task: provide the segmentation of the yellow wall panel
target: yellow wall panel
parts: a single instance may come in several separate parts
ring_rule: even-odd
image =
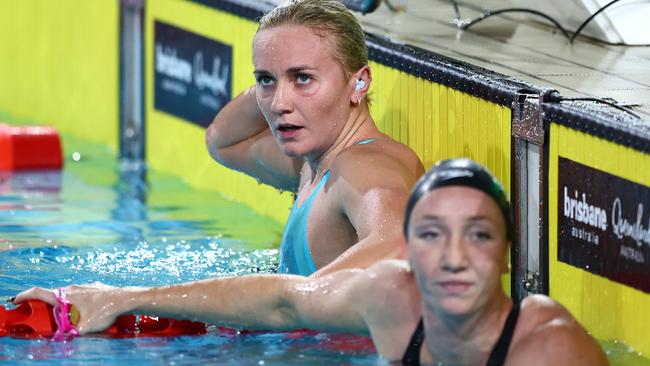
[[[109,145],[112,149],[117,150],[119,115],[119,1],[59,0],[21,0],[17,1],[0,1],[0,105],[0,110],[20,120],[55,126],[60,131],[93,142]]]
[[[423,101],[423,116],[422,123],[423,127],[422,150],[422,161],[425,166],[431,166],[433,163],[433,144],[428,142],[433,139],[435,135],[440,133],[435,129],[440,127],[436,125],[436,120],[433,108],[434,104],[433,96],[438,93],[439,85],[427,82],[423,82],[423,93],[422,97]]]
[[[503,183],[506,190],[510,189],[510,162],[511,148],[510,109],[451,88],[430,82],[377,63],[371,62],[373,77],[373,103],[371,109],[373,117],[382,131],[413,148],[428,169],[437,160],[455,157],[469,157],[487,166]]]
[[[400,129],[400,123],[402,120],[403,111],[405,107],[402,103],[403,95],[402,85],[404,82],[404,78],[401,72],[397,70],[393,70],[393,74],[395,75],[395,87],[391,96],[391,99],[386,102],[390,107],[392,116],[389,129],[387,133],[397,140],[401,142]]]
[[[210,158],[204,143],[204,129],[198,126],[166,113],[155,110],[154,105],[153,85],[154,21],[158,20],[232,46],[232,73],[233,97],[254,83],[251,44],[258,24],[250,20],[190,2],[169,0],[147,1],[146,66],[147,84],[146,88],[147,146],[147,160],[149,165],[157,170],[171,173],[180,176],[190,185],[202,189],[218,190],[226,196],[245,203],[260,213],[271,217],[280,222],[284,222],[289,212],[292,200],[289,193],[283,194],[268,186],[258,184],[254,179],[221,166]]]
[[[447,89],[444,85],[437,88],[434,94],[433,100],[438,103],[433,105],[433,114],[437,117],[434,121],[439,128],[433,128],[439,131],[439,135],[434,135],[435,140],[432,140],[431,144],[433,145],[433,155],[431,158],[434,163],[437,159],[437,157],[446,156],[450,156],[448,145],[449,126],[452,122],[452,117],[449,112],[449,99]]]
[[[426,107],[424,101],[424,97],[425,81],[421,79],[416,79],[416,96],[414,104],[414,108],[416,108],[416,113],[412,123],[416,125],[414,133],[414,145],[416,153],[420,156],[424,156],[424,142],[426,134],[425,130],[426,116]]]
[[[650,323],[650,295],[629,287],[561,262],[557,261],[558,241],[558,160],[560,156],[590,167],[609,173],[639,184],[650,186],[650,156],[620,145],[552,123],[550,131],[549,172],[549,269],[550,295],[568,308],[571,312],[597,339],[622,341],[646,355],[650,355],[650,338],[648,334]]]

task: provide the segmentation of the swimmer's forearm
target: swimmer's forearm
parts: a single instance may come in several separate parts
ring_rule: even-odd
[[[298,318],[295,314],[295,308],[288,300],[288,286],[292,283],[291,276],[281,276],[257,275],[216,279],[212,279],[168,287],[128,289],[121,295],[121,303],[125,304],[123,313],[130,312],[168,317],[201,321],[213,324],[256,329],[279,330],[292,329],[300,326]]]
[[[218,158],[218,150],[235,145],[268,129],[268,126],[257,104],[254,86],[243,92],[238,96],[223,107],[206,131],[206,144],[211,155],[216,159]]]

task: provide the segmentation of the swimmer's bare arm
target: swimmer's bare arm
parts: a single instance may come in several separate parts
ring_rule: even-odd
[[[254,85],[243,92],[229,103],[219,112],[206,132],[206,146],[213,159],[225,166],[249,175],[265,183],[278,188],[293,191],[297,189],[299,181],[299,173],[302,166],[302,160],[291,158],[282,153],[272,135],[267,123],[258,106],[255,95]]]
[[[318,279],[287,275],[257,275],[212,279],[171,286],[155,288],[134,287],[118,288],[97,284],[82,286],[72,286],[65,289],[67,299],[79,310],[80,318],[77,328],[83,334],[98,332],[110,326],[120,314],[135,313],[196,320],[216,324],[252,329],[275,330],[285,330],[305,328],[338,331],[366,332],[367,328],[364,321],[361,308],[370,296],[364,296],[369,278],[365,271],[349,270],[332,274]],[[40,299],[55,306],[56,298],[52,290],[33,288],[18,295],[14,302],[19,303],[28,299]]]
[[[332,177],[338,174],[345,177],[339,197],[341,209],[357,232],[359,241],[332,262],[319,269],[313,276],[322,276],[342,269],[355,268],[366,268],[384,259],[403,259],[407,257],[406,243],[402,232],[404,214],[411,187],[423,172],[422,164],[414,154],[408,159],[396,159],[388,156],[374,155],[370,159],[366,156],[350,159],[341,166],[333,166]]]

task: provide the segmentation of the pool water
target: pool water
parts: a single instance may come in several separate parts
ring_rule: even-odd
[[[282,225],[216,193],[192,190],[177,177],[143,169],[139,164],[119,164],[112,153],[104,147],[65,137],[66,157],[64,172],[32,172],[0,176],[0,301],[33,285],[54,288],[72,284],[99,281],[113,285],[163,285],[213,277],[275,271]],[[48,365],[103,365],[107,364],[172,365],[216,364],[227,365],[369,365],[385,363],[376,355],[367,338],[348,335],[317,333],[259,333],[242,335],[213,330],[206,335],[169,338],[110,339],[99,337],[82,337],[66,343],[43,340],[27,340],[0,338],[0,364],[9,361],[14,365],[31,364],[37,359]],[[601,342],[613,366],[650,366],[650,362],[620,342]]]
[[[54,288],[72,284],[98,281],[113,285],[163,285],[220,276],[272,272],[276,268],[282,225],[216,193],[193,190],[176,177],[146,170],[139,164],[119,164],[112,153],[104,147],[65,137],[66,158],[64,171],[17,173],[0,177],[0,300],[32,286]],[[99,337],[82,337],[66,343],[43,340],[27,340],[0,338],[0,364],[9,361],[15,365],[41,360],[48,364],[99,364],[180,365],[184,364],[283,365],[345,364],[362,365],[382,363],[365,337],[319,333],[257,333],[251,334],[221,333],[215,329],[206,335],[165,338],[110,339]]]

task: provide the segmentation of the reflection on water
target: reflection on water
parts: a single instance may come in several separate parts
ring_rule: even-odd
[[[111,212],[111,219],[118,221],[143,221],[147,219],[147,195],[148,189],[146,164],[140,161],[133,162],[129,161],[121,161],[118,168],[119,176],[113,187],[117,194],[116,207]]]
[[[47,364],[120,365],[194,365],[198,364],[233,365],[371,365],[382,364],[364,338],[345,335],[319,333],[302,335],[297,338],[290,333],[259,333],[246,335],[230,334],[221,334],[213,332],[206,335],[193,337],[159,338],[108,339],[87,337],[79,338],[69,343],[42,341],[27,341],[7,338],[0,341],[0,360],[10,361],[14,364],[31,364],[36,360],[44,360]]]
[[[155,172],[147,172],[144,164],[130,163],[117,164],[109,153],[91,145],[78,162],[68,159],[64,172],[40,172],[18,173],[3,176],[0,182],[0,230],[3,240],[0,247],[4,249],[24,247],[63,245],[73,247],[90,245],[94,247],[118,243],[137,243],[141,241],[176,240],[193,240],[215,237],[232,240],[234,246],[236,242],[248,249],[268,249],[277,247],[281,234],[282,226],[268,218],[257,216],[248,208],[225,199],[219,193],[191,190],[178,178]]]

